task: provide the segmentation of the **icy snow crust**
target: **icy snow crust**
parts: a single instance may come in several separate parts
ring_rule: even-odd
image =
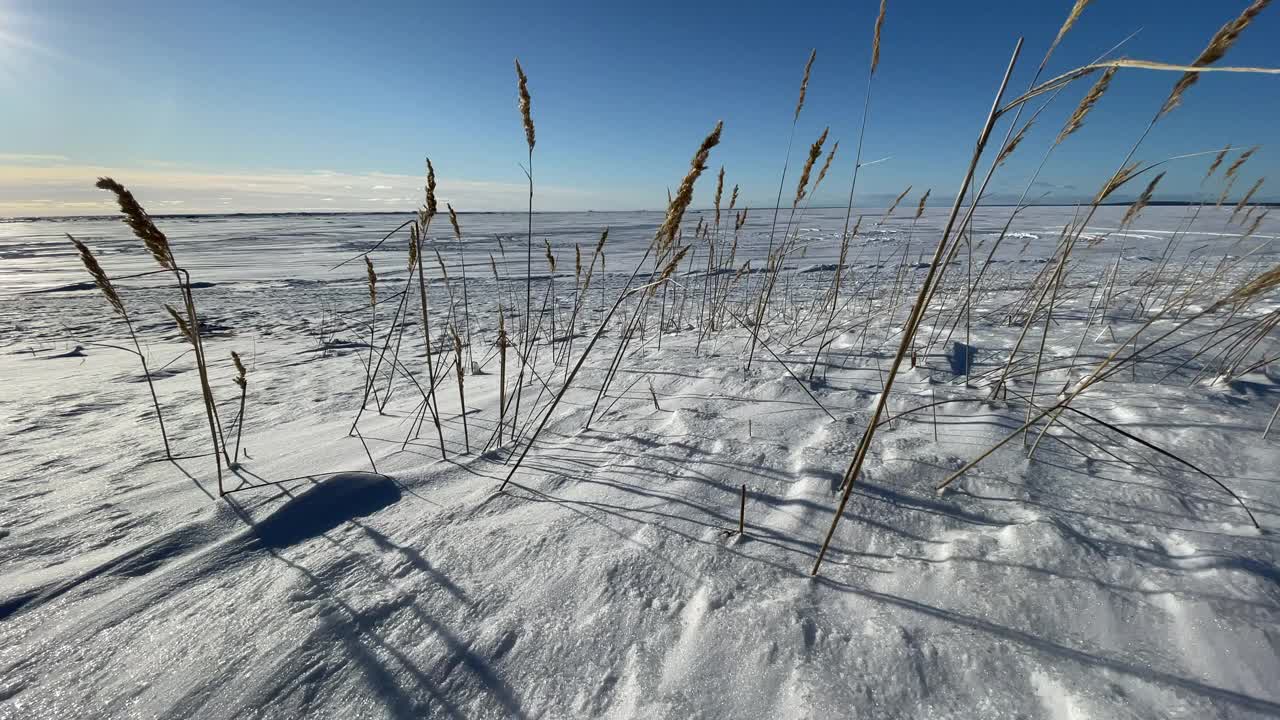
[[[1195,462],[1241,494],[1265,530],[1257,532],[1237,505],[1204,477],[1113,434],[1090,437],[1126,462],[1047,439],[1030,462],[1021,441],[1012,442],[939,497],[933,486],[1024,421],[1024,410],[1001,403],[952,402],[928,411],[906,415],[880,430],[820,578],[808,574],[837,499],[836,488],[871,413],[897,329],[878,317],[864,346],[861,317],[842,317],[825,379],[809,388],[838,419],[833,422],[765,352],[743,373],[741,326],[710,335],[696,354],[697,330],[647,331],[588,430],[583,428],[618,335],[605,337],[507,491],[497,494],[508,450],[479,454],[497,416],[496,293],[488,254],[496,255],[509,322],[525,286],[523,215],[462,215],[476,360],[485,374],[466,377],[472,454],[466,455],[453,378],[440,386],[449,458],[443,461],[430,423],[402,451],[417,393],[402,383],[383,415],[367,410],[359,425],[378,469],[348,430],[363,389],[367,332],[333,328],[336,314],[356,328],[369,320],[363,262],[329,271],[404,220],[389,216],[160,219],[194,280],[224,423],[236,412],[230,349],[250,364],[246,459],[227,484],[299,479],[218,499],[210,457],[165,462],[137,360],[108,346],[126,338],[73,256],[63,231],[87,241],[113,276],[153,268],[117,220],[0,223],[0,717],[339,718],[427,717],[628,718],[1239,718],[1280,716],[1280,430],[1259,439],[1280,394],[1274,366],[1222,384],[1191,380],[1198,363],[1164,379],[1195,345],[1089,390],[1079,407]],[[1090,232],[1108,237],[1075,257],[1045,358],[1072,356],[1091,293],[1124,240],[1123,274],[1147,271],[1177,230],[1180,253],[1241,254],[1276,236],[1275,220],[1235,250],[1225,213],[1207,207],[1188,231],[1188,208],[1151,207],[1125,236],[1113,233],[1124,208],[1102,210]],[[572,305],[572,245],[582,243],[585,259],[604,225],[611,226],[606,270],[596,276],[581,332],[594,330],[601,302],[611,302],[660,219],[653,213],[537,214],[536,242],[547,236],[560,255],[556,291],[563,308]],[[998,366],[1017,335],[997,314],[1045,264],[1071,208],[1040,208],[1020,215],[1001,252],[971,338],[975,376]],[[159,305],[173,296],[141,280],[123,292],[149,350],[177,453],[208,451],[193,364]],[[779,286],[779,302],[801,307],[826,291],[837,260],[842,211],[811,211],[800,226],[807,249],[792,256]],[[890,279],[906,242],[927,260],[943,216],[931,210],[918,222],[867,223],[849,252],[854,284],[883,264]],[[895,414],[936,399],[985,397],[953,373],[942,351],[901,375],[890,406]],[[385,298],[403,287],[405,239],[398,235],[373,256]],[[806,376],[815,344],[789,346],[782,327],[765,328],[794,372]],[[738,257],[760,267],[769,232],[758,217],[746,226]],[[1095,322],[1080,363],[1094,363],[1114,347]],[[1009,210],[992,207],[974,223],[979,239],[998,232]],[[401,357],[419,370],[424,346],[415,325],[406,332]],[[432,263],[433,321],[441,328],[446,296]],[[1121,339],[1139,324],[1125,308],[1107,322]],[[535,305],[547,286],[540,248],[534,247]],[[735,536],[741,484],[747,484],[746,536]],[[456,282],[457,246],[433,229]],[[565,375],[543,355],[543,377],[556,389]],[[1256,254],[1261,267],[1278,261],[1274,242]],[[1043,374],[1041,383],[1066,384],[1065,369]],[[394,301],[379,310],[383,333]],[[1274,334],[1258,352],[1277,354]],[[541,388],[528,386],[524,414]]]

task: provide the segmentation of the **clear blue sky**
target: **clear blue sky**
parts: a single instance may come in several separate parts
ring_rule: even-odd
[[[111,172],[135,187],[153,212],[279,209],[409,209],[416,203],[423,156],[431,155],[441,179],[441,193],[466,211],[520,208],[524,141],[516,108],[512,58],[518,55],[529,74],[539,139],[534,160],[541,207],[549,209],[657,209],[683,174],[695,146],[718,119],[725,120],[724,141],[712,157],[753,206],[773,201],[803,64],[811,48],[819,51],[793,150],[797,159],[826,124],[842,144],[821,202],[842,203],[853,161],[877,1],[790,4],[565,2],[524,3],[332,2],[137,0],[0,0],[0,91],[6,99],[0,118],[0,214],[97,212],[105,199],[90,187],[95,172]],[[952,193],[1015,39],[1022,34],[1028,43],[1013,86],[1024,87],[1071,5],[1071,0],[999,0],[971,3],[936,0],[890,0],[863,159],[893,158],[865,170],[859,182],[869,204],[910,185]],[[1217,28],[1246,6],[1245,0],[1094,0],[1054,57],[1049,74],[1083,64],[1140,28],[1121,53],[1133,57],[1189,63]],[[1217,74],[1204,77],[1142,147],[1141,159],[1276,141],[1280,77]],[[1052,199],[1070,201],[1095,191],[1168,93],[1174,73],[1123,71],[1086,125],[1057,152],[1043,175]],[[1088,84],[1087,80],[1057,101],[996,182],[996,193],[1016,193]],[[1272,7],[1248,30],[1223,64],[1280,66],[1280,7]],[[1194,194],[1207,158],[1174,164],[1162,197]],[[1238,189],[1267,173],[1280,185],[1280,148],[1264,147],[1245,169]],[[709,203],[710,181],[697,200]]]

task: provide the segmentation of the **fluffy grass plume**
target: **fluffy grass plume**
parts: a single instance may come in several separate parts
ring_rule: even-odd
[[[158,229],[130,191],[110,177],[99,177],[95,187],[112,192],[115,196],[121,211],[125,217],[125,221],[137,237],[141,240],[160,266],[165,269],[174,270],[176,265],[166,236]]]
[[[901,202],[914,186],[908,184],[908,187],[901,192],[895,199],[877,225],[883,224],[893,213]]]
[[[922,216],[926,206],[927,201],[931,193],[931,187],[922,195],[919,201],[914,219],[917,220]]]
[[[739,187],[736,183],[732,189],[730,201],[728,208],[731,211],[733,211],[735,207],[739,192]]]
[[[1089,4],[1090,0],[1077,0],[1074,4],[1046,54],[1046,58],[1052,54],[1063,38],[1070,30],[1078,20],[1086,6]]]
[[[237,352],[231,350],[230,355],[237,372],[237,375],[234,381],[243,391],[247,386],[247,371],[240,357]]]
[[[407,267],[411,270],[415,267],[417,260],[420,234],[416,225],[410,225],[410,237],[408,251],[408,258]]]
[[[553,275],[556,270],[556,259],[553,253],[549,240],[544,239],[545,251],[545,256],[548,264],[549,270]]]
[[[1253,196],[1261,187],[1264,183],[1266,178],[1261,176],[1241,199],[1234,209],[1231,216],[1231,221],[1234,221],[1236,217],[1249,203]]]
[[[1231,147],[1230,143],[1216,154],[1214,159],[1211,163],[1202,181],[1202,182],[1206,181],[1214,174],[1225,158]]]
[[[691,160],[690,169],[681,183],[675,195],[670,202],[665,219],[657,235],[659,256],[673,244],[684,214],[692,200],[694,183],[706,168],[706,163],[710,151],[719,143],[724,121],[719,121],[711,132],[704,140]]]
[[[1246,150],[1230,165],[1225,173],[1225,178],[1232,179],[1239,170],[1260,147],[1256,145]]]
[[[367,276],[367,280],[371,305],[376,306],[377,302],[377,292],[376,288],[378,279],[373,264],[366,254],[364,258],[366,264]]]
[[[78,251],[80,258],[86,269],[92,277],[96,286],[101,290],[115,311],[122,317],[128,317],[122,301],[107,275],[87,246],[69,234],[66,235]]]
[[[1242,33],[1265,8],[1270,4],[1270,0],[1254,0],[1237,18],[1221,27],[1205,48],[1192,64],[1195,68],[1211,65],[1223,58]],[[1184,93],[1199,80],[1199,72],[1186,72],[1180,77],[1160,111],[1160,115],[1166,114],[1178,106]]]
[[[517,57],[514,64],[518,80],[519,108],[526,137],[529,152],[532,153],[536,142],[535,128],[531,114],[531,98],[528,88],[528,79]]]
[[[879,64],[880,54],[882,28],[885,18],[887,7],[887,0],[881,0],[880,6],[874,29],[871,67],[869,73],[873,76]]]
[[[822,165],[814,183],[815,192],[822,182],[828,172],[839,146],[838,139],[832,146]]]
[[[816,58],[816,49],[813,49],[809,58],[806,63],[799,91],[798,101],[794,113],[793,123],[797,120],[806,99],[807,87],[810,77],[811,69]]]
[[[165,309],[175,322],[183,338],[194,345],[196,343],[196,339],[192,329],[186,319],[171,306],[166,304]]]
[[[797,186],[797,190],[793,203],[793,208],[797,206],[801,200],[805,197],[807,185],[814,165],[817,159],[821,156],[823,144],[824,144],[829,132],[829,127],[826,127],[816,141],[812,144],[801,172]]]
[[[1109,87],[1110,83],[1116,72],[1116,67],[1109,67],[1086,94],[1065,125],[1055,141],[1055,145],[1060,144],[1069,136],[1078,130],[1083,124],[1086,117]]]
[[[723,192],[725,171],[723,164],[719,171],[717,179],[717,184],[714,198],[715,224],[718,228],[721,218],[721,203]]]
[[[1100,203],[1121,186],[1133,177],[1138,167],[1138,162],[1134,161],[1118,170],[1106,183],[1100,191],[1094,203]]]
[[[1162,171],[1150,181],[1138,199],[1128,209],[1122,219],[1121,227],[1127,226],[1142,210],[1151,200],[1155,189],[1158,184],[1165,175]]]

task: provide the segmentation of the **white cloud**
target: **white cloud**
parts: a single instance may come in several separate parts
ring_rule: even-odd
[[[183,212],[248,212],[397,210],[412,211],[420,201],[421,177],[378,172],[346,173],[331,171],[209,171],[191,168],[147,166],[127,168],[63,162],[62,156],[0,155],[0,216],[96,214],[113,212],[113,203],[106,193],[93,187],[96,177],[112,176],[130,188],[146,208],[181,207]],[[441,177],[440,189],[460,211],[520,210],[527,200],[527,186],[520,182],[505,183]],[[618,201],[599,191],[564,187],[538,186],[538,207],[545,210],[604,209]],[[357,188],[374,188],[377,194],[365,194]]]
[[[48,154],[0,153],[0,163],[7,163],[22,164],[33,163],[37,164],[58,163],[63,163],[70,162],[70,158],[64,155]]]

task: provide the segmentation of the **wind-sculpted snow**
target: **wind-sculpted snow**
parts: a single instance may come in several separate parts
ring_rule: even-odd
[[[849,251],[847,285],[823,356],[803,320],[822,303],[837,266],[843,211],[813,210],[796,223],[803,241],[777,283],[779,313],[758,328],[777,359],[761,350],[747,373],[743,322],[701,335],[694,321],[706,260],[705,249],[680,268],[667,300],[668,327],[642,326],[606,397],[594,402],[620,338],[606,332],[506,491],[496,492],[513,463],[509,445],[481,453],[496,426],[498,302],[512,333],[523,317],[526,288],[522,214],[461,215],[475,361],[483,372],[465,377],[471,450],[467,455],[453,375],[440,382],[444,460],[430,419],[414,433],[418,389],[402,378],[349,429],[364,391],[371,315],[363,262],[330,268],[369,248],[404,219],[395,215],[158,219],[193,278],[222,422],[229,428],[240,396],[228,352],[238,351],[249,371],[242,458],[224,484],[241,490],[219,499],[193,360],[161,304],[174,299],[163,277],[121,281],[179,459],[166,463],[138,361],[118,348],[127,335],[79,266],[64,230],[87,242],[113,277],[153,268],[118,220],[0,223],[0,612],[0,717],[635,718],[941,717],[1243,718],[1280,716],[1280,480],[1280,431],[1260,437],[1280,394],[1274,362],[1219,379],[1193,354],[1216,329],[1224,337],[1278,307],[1267,298],[1237,316],[1207,315],[1161,341],[1167,351],[1092,388],[1072,406],[1190,461],[1236,492],[1263,528],[1255,529],[1239,504],[1203,475],[1124,436],[1067,416],[1027,459],[1036,431],[1013,440],[939,496],[937,483],[1026,422],[1026,406],[987,395],[1022,330],[1018,301],[1049,262],[1071,208],[1032,208],[1018,217],[998,254],[970,326],[924,325],[920,337],[938,340],[903,370],[820,577],[809,575],[847,466],[872,414],[902,323],[849,299],[890,294],[896,273],[914,294],[944,219],[939,211],[885,221],[871,209]],[[1199,269],[1227,256],[1250,258],[1229,281],[1278,261],[1274,221],[1241,243],[1224,223],[1229,210],[1150,207],[1124,235],[1113,233],[1125,208],[1103,208],[1068,266],[1036,376],[1032,354],[1014,363],[1008,395],[1050,399],[1095,366]],[[532,300],[558,309],[555,343],[544,344],[523,396],[522,417],[562,386],[567,369],[550,358],[575,333],[575,360],[660,224],[658,213],[535,214]],[[385,341],[405,278],[405,237],[397,234],[371,256],[380,276],[376,347]],[[562,326],[574,305],[573,245],[587,257],[606,224],[611,236],[573,333]],[[423,382],[424,348],[416,304],[403,334],[400,361]],[[769,228],[758,212],[744,229],[737,260],[762,267]],[[429,253],[430,319],[440,336],[449,305],[434,251]],[[1118,256],[1122,289],[1103,323],[1089,311]],[[1003,226],[1010,209],[992,208],[975,219],[975,258]],[[1176,231],[1176,269],[1136,304]],[[460,282],[459,245],[432,229],[452,282]],[[545,235],[559,256],[552,292],[540,243]],[[1280,354],[1274,330],[1249,351],[1262,360]],[[684,323],[669,319],[685,287]],[[743,484],[746,534],[736,533]],[[1040,344],[1044,315],[1027,334]]]

